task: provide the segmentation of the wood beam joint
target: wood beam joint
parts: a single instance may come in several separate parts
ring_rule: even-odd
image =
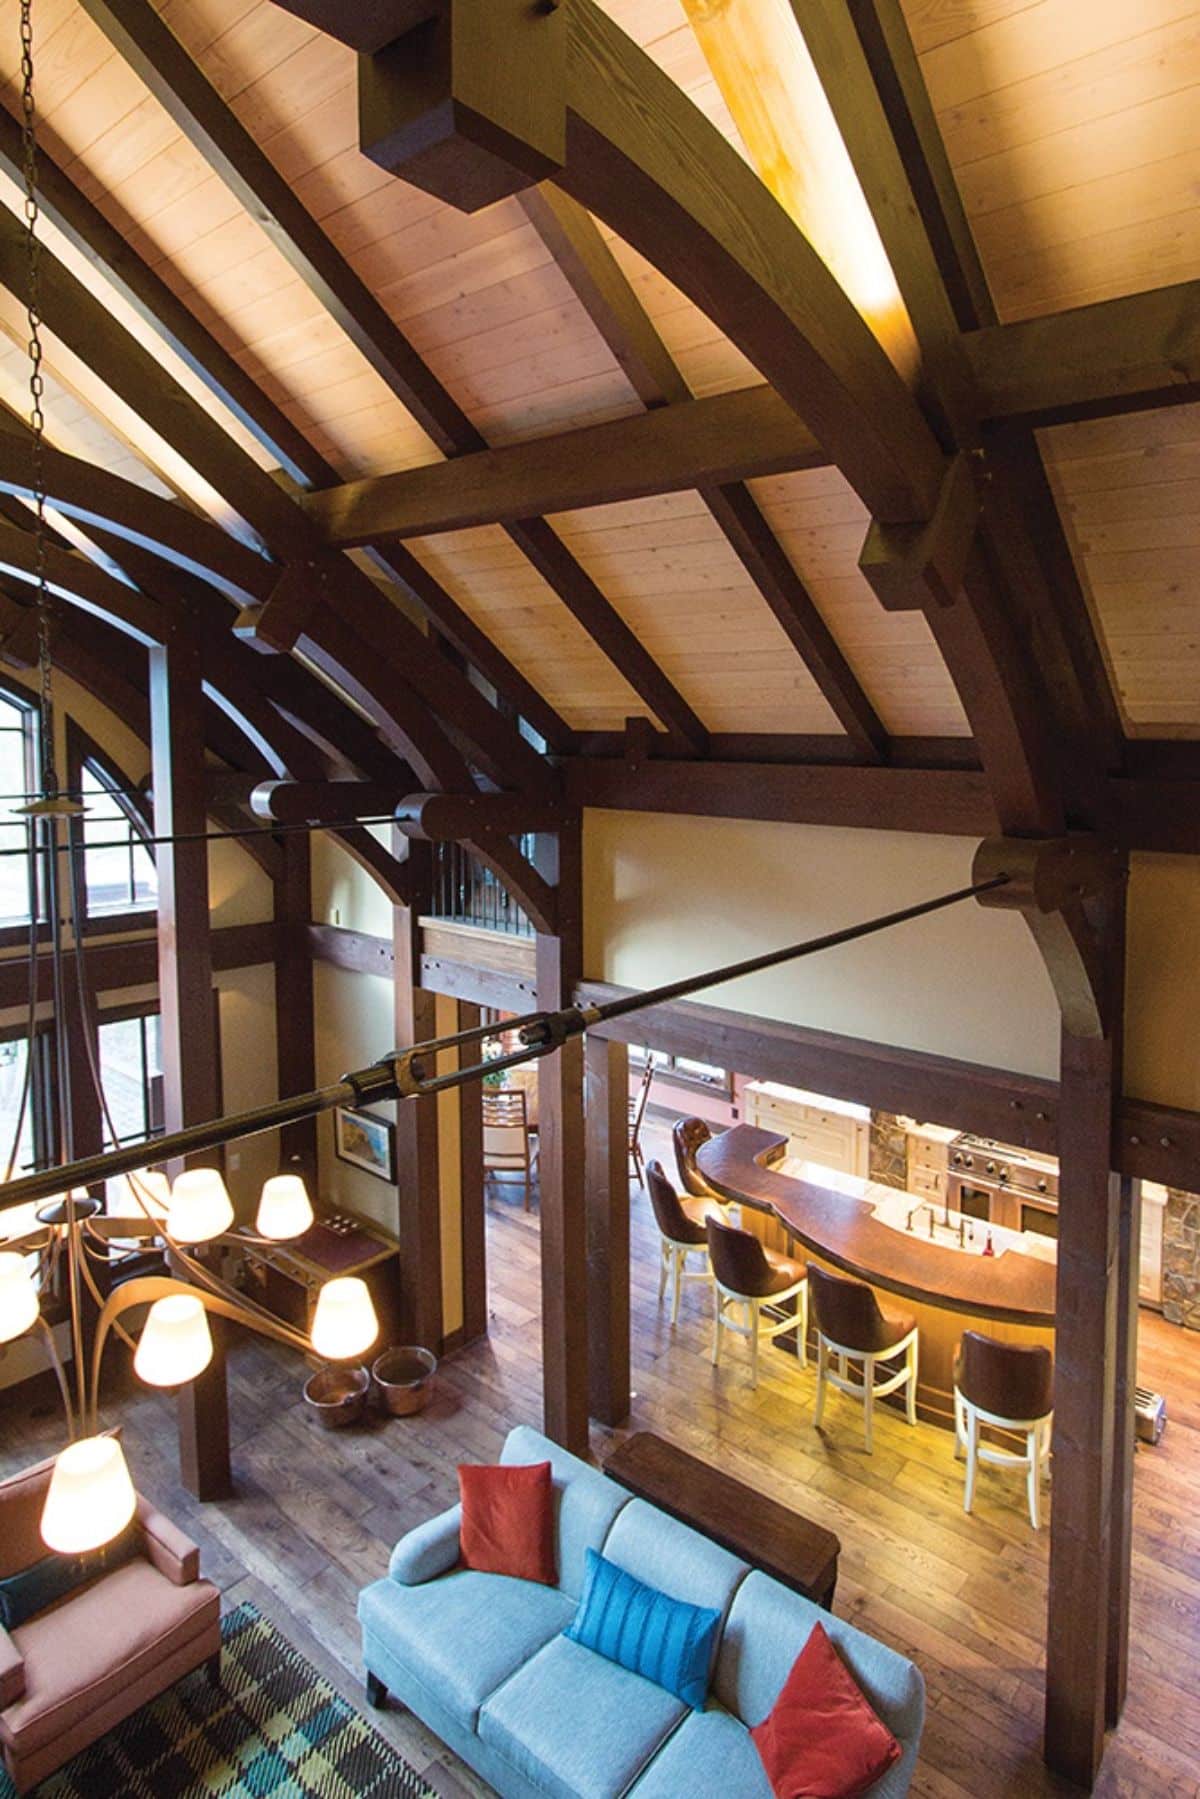
[[[940,490],[934,512],[927,523],[913,526],[872,522],[858,565],[886,611],[912,611],[951,606],[961,591],[978,526],[980,509],[972,456],[960,453],[950,464]]]
[[[457,0],[375,54],[361,57],[359,88],[360,147],[370,159],[425,191],[472,213],[556,173],[566,160],[567,10],[526,0]]]

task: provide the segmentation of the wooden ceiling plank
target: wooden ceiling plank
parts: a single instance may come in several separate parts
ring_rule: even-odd
[[[690,390],[600,230],[588,212],[548,182],[520,195],[525,210],[555,256],[581,302],[648,409],[689,401]],[[886,755],[887,734],[810,596],[747,487],[741,482],[701,489],[705,503],[858,750],[870,762]]]
[[[319,536],[299,506],[180,388],[170,375],[43,246],[41,275],[43,314],[48,328],[97,372],[106,384],[211,484],[262,538],[281,562],[326,555]],[[440,659],[429,639],[385,599],[372,580],[345,558],[338,569],[341,592],[392,641],[403,646],[402,664],[411,680],[421,682],[429,729],[441,733],[433,712],[467,734],[486,773],[501,784],[526,782],[537,788],[554,783],[554,774],[545,761],[463,676]],[[0,210],[0,282],[14,292],[22,292],[23,232],[8,212]],[[257,582],[251,599],[267,597]],[[259,564],[269,581],[274,579],[266,562]]]
[[[422,361],[395,322],[345,260],[147,0],[80,0],[81,5],[262,229],[281,254],[316,294],[359,350],[446,455],[482,445],[483,440],[460,407]]]
[[[46,214],[76,248],[101,269],[117,291],[205,383],[212,393],[243,423],[298,483],[320,486],[336,478],[336,472],[170,288],[129,245],[42,146],[38,159],[38,201]],[[16,182],[22,179],[21,130],[10,114],[0,107],[0,164]]]
[[[1037,427],[1187,403],[1200,399],[1200,281],[1190,281],[970,333],[965,340],[985,418]]]
[[[706,727],[601,590],[544,518],[528,518],[512,523],[508,533],[628,683],[674,737],[702,753],[708,746],[708,733]]]
[[[304,496],[302,504],[329,544],[342,547],[528,518],[802,468],[823,466],[828,459],[790,405],[768,386],[759,386],[482,452],[445,463],[370,478]]]

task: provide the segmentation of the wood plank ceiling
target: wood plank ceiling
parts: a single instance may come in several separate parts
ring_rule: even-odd
[[[852,752],[873,755],[872,725],[894,737],[962,738],[969,728],[945,663],[920,612],[884,612],[856,566],[868,517],[840,473],[829,467],[752,481],[749,492],[832,638],[846,673],[818,680],[705,499],[694,491],[561,514],[551,521],[568,566],[551,568],[514,534],[492,525],[411,540],[414,558],[573,731],[613,733],[643,715],[701,748],[704,733],[839,738],[847,715],[863,721]],[[1200,214],[1196,190],[1200,14],[1184,0],[997,0],[907,0],[908,23],[1001,320],[1016,319],[1200,275]],[[641,412],[648,397],[598,326],[519,199],[468,217],[388,175],[359,154],[353,53],[263,0],[154,0],[157,12],[484,440],[496,446]],[[35,0],[42,141],[55,160],[340,476],[368,475],[436,462],[442,452],[398,394],[112,43],[81,0]],[[1200,737],[1200,407],[1185,407],[1043,430],[1040,441],[1130,735]],[[228,508],[53,341],[49,422],[54,443],[228,521]],[[642,257],[602,227],[600,233],[669,357],[682,392],[703,397],[755,384],[759,374],[706,317]],[[605,0],[605,7],[744,154],[736,129],[679,0]],[[20,309],[0,299],[0,403],[23,411]],[[8,111],[17,108],[17,0],[0,0],[0,69]],[[665,691],[620,655],[622,624],[639,640],[667,683]],[[229,411],[206,396],[206,408],[265,466],[272,460]],[[0,176],[0,199],[12,207],[16,188]],[[612,624],[594,628],[601,594]],[[148,326],[130,327],[163,353]]]

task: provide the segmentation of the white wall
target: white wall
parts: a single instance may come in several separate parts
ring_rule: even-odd
[[[634,987],[653,985],[892,911],[969,883],[974,840],[858,830],[589,810],[585,815],[585,967],[588,977]],[[1058,1077],[1057,1001],[1030,935],[1019,917],[966,902],[945,913],[704,993],[704,1003],[1031,1074]]]
[[[365,1066],[394,1046],[393,997],[391,982],[375,975],[353,973],[319,961],[315,967],[316,1055],[318,1085],[332,1084],[349,1070]],[[371,1219],[394,1233],[397,1227],[399,1202],[396,1188],[368,1172],[343,1161],[334,1154],[333,1115],[325,1114],[319,1120],[318,1140],[321,1194],[325,1204],[349,1209]],[[380,1117],[394,1118],[394,1105],[371,1107]]]

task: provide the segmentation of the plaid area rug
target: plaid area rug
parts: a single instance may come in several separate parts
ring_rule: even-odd
[[[211,1799],[433,1799],[433,1790],[252,1604],[243,1603],[222,1619],[223,1650],[221,1688],[212,1687],[203,1669],[194,1672],[48,1778],[38,1789],[39,1799]],[[0,1799],[12,1799],[15,1789],[0,1769]]]

